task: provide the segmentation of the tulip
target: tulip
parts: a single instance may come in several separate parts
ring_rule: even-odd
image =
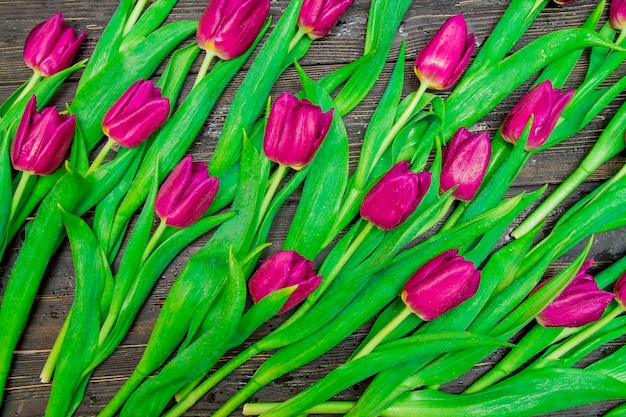
[[[457,131],[443,151],[443,162],[440,180],[440,187],[444,192],[456,187],[451,195],[460,200],[467,201],[471,200],[478,190],[484,177],[491,155],[491,147],[489,135],[485,132],[472,135],[467,129],[463,127]]]
[[[196,34],[196,39],[199,47],[225,60],[233,59],[243,54],[253,43],[269,13],[270,0],[242,0],[238,1],[226,0],[210,0],[200,20]]]
[[[609,20],[612,27],[616,30],[621,31],[626,28],[626,0],[613,0],[610,5]]]
[[[14,169],[37,175],[48,175],[56,171],[65,159],[73,138],[76,125],[76,116],[60,115],[53,106],[44,108],[41,112],[37,112],[37,98],[33,95],[27,104],[23,115],[10,148],[10,158]]]
[[[586,273],[586,271],[594,261],[590,260],[584,264],[576,275],[561,293],[540,313],[536,317],[537,322],[544,327],[569,327],[571,328],[580,327],[598,320],[601,318],[607,305],[613,300],[614,294],[600,289],[592,276]],[[540,289],[543,285],[536,287]]]
[[[157,194],[154,208],[156,213],[166,225],[179,228],[187,227],[198,221],[208,209],[217,194],[219,187],[219,181],[217,177],[211,177],[206,164],[199,162],[192,162],[192,156],[188,155],[177,165],[162,185]]]
[[[507,141],[514,144],[519,140],[531,116],[534,117],[525,149],[532,150],[539,148],[544,144],[556,125],[564,109],[570,101],[575,91],[571,90],[562,94],[560,89],[553,88],[550,80],[545,80],[529,90],[513,108],[503,121],[501,129],[501,135]]]
[[[282,165],[298,170],[310,163],[326,135],[332,122],[333,109],[324,113],[320,107],[305,99],[299,100],[292,94],[285,92],[276,100],[270,112],[264,137],[263,148],[267,158]]]
[[[553,0],[554,2],[555,3],[561,5],[566,5],[572,2],[574,0]]]
[[[36,26],[29,34],[26,39],[23,54],[24,60],[27,66],[44,76],[49,76],[69,67],[85,36],[84,31],[76,38],[73,28],[68,25],[63,18],[60,11],[47,20]]]
[[[104,116],[102,124],[105,135],[115,142],[124,147],[131,148],[138,146],[160,127],[163,122],[167,119],[170,109],[169,99],[162,97],[160,88],[156,88],[150,80],[138,80],[114,103]]]
[[[624,273],[616,282],[614,286],[614,293],[616,297],[616,300],[622,308],[626,310],[626,273]]]
[[[411,276],[402,290],[401,297],[407,307],[425,321],[432,320],[446,313],[474,295],[478,288],[480,280],[480,270],[476,269],[473,263],[458,255],[458,248],[443,253],[426,263]]]
[[[391,230],[403,223],[415,210],[431,185],[432,174],[425,172],[416,173],[410,170],[407,161],[400,161],[385,174],[367,193],[361,205],[360,215],[382,230]]]
[[[304,0],[300,11],[297,24],[299,28],[303,31],[313,40],[326,36],[337,23],[343,13],[353,2],[353,0]]]
[[[467,27],[463,15],[459,14],[448,19],[437,32],[430,42],[418,53],[414,65],[415,72],[420,81],[429,87],[439,90],[450,88],[458,79],[468,63],[475,46],[475,37],[473,33],[467,35]]]
[[[252,276],[248,283],[250,293],[254,302],[257,302],[266,296],[280,289],[297,285],[295,291],[291,294],[278,314],[282,314],[303,300],[317,289],[322,280],[322,276],[317,275],[313,270],[313,265],[312,261],[306,259],[295,251],[291,250],[280,251],[271,256],[266,260],[262,264]]]

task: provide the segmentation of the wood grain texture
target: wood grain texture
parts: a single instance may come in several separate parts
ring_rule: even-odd
[[[39,373],[73,300],[74,275],[69,244],[65,241],[52,261],[39,292],[28,327],[18,347],[0,416],[42,416],[51,386],[39,383]],[[417,81],[412,70],[412,62],[418,51],[430,38],[447,17],[459,13],[464,14],[479,43],[483,42],[508,4],[505,0],[463,0],[455,2],[441,2],[433,0],[415,0],[402,23],[382,76],[367,98],[344,119],[350,139],[350,161],[354,169],[366,126],[388,80],[402,40],[406,42],[407,53],[405,95],[417,88]],[[30,74],[21,57],[23,42],[30,29],[59,9],[74,28],[88,32],[77,59],[88,58],[117,4],[115,0],[82,1],[62,0],[0,0],[0,102],[4,101]],[[169,289],[188,258],[204,244],[210,236],[204,236],[185,249],[164,272],[119,349],[95,371],[77,416],[95,415],[114,394],[131,372],[139,359]],[[531,158],[508,195],[512,195],[524,190],[533,190],[548,182],[550,190],[564,180],[583,158],[623,99],[622,94],[580,133],[557,146]],[[299,62],[312,79],[316,79],[361,56],[369,6],[368,0],[356,0],[330,35],[313,43],[310,52]],[[368,324],[327,354],[306,366],[276,381],[253,397],[253,401],[280,401],[300,391],[344,361],[367,333]],[[563,27],[579,27],[596,3],[590,0],[577,0],[566,7],[549,6],[531,27],[518,47],[547,32]],[[246,64],[219,100],[191,149],[195,160],[209,161],[233,96],[250,64]],[[244,384],[267,356],[263,354],[248,363],[220,384],[188,412],[190,416],[207,416]],[[596,236],[592,252],[596,260],[594,270],[599,271],[626,253],[624,229]],[[548,218],[546,229],[570,206],[616,172],[626,161],[626,155],[621,155],[600,168]],[[526,83],[473,128],[495,132],[507,112],[527,89]],[[282,243],[297,204],[298,192],[285,204],[270,233],[269,239],[277,248]],[[198,19],[206,4],[205,0],[180,0],[169,20]],[[4,291],[10,270],[24,237],[22,232],[11,244],[6,257],[0,264],[0,295]],[[459,392],[501,356],[504,351],[499,351],[479,365],[468,375],[447,385],[446,390]],[[612,402],[549,414],[553,416],[600,416],[617,403]],[[289,68],[273,89],[274,97],[286,90],[296,92],[301,88],[295,70]],[[79,76],[73,74],[54,97],[53,103],[60,107],[71,101]],[[368,386],[364,381],[341,393],[337,399],[354,400]],[[276,328],[285,319],[277,318],[264,325],[244,347]],[[625,342],[622,338],[592,353],[591,360],[607,355]],[[286,0],[271,3],[271,13],[276,20],[288,5]],[[562,268],[577,254],[573,253],[562,257],[552,268]],[[218,367],[239,352],[240,348],[230,352],[218,362]],[[582,79],[584,65],[575,70],[572,79]],[[615,80],[625,74],[621,68],[611,79]],[[182,95],[186,96],[191,86],[187,83]],[[192,73],[198,71],[199,63],[194,63]]]

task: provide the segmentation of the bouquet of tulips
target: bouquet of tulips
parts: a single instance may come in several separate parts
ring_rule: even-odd
[[[590,352],[626,333],[626,256],[596,274],[591,272],[594,235],[620,232],[626,224],[626,169],[622,169],[574,203],[548,228],[544,219],[592,173],[626,147],[626,106],[618,108],[579,167],[556,190],[513,188],[517,177],[534,156],[579,133],[617,99],[626,86],[618,71],[626,56],[626,1],[594,2],[582,27],[559,29],[516,47],[549,0],[512,0],[480,48],[462,13],[447,17],[411,58],[403,41],[393,50],[399,28],[411,9],[411,0],[373,0],[366,5],[352,0],[290,0],[282,14],[270,17],[270,0],[208,0],[198,21],[170,19],[176,0],[121,0],[89,58],[71,66],[83,40],[59,13],[34,28],[25,40],[24,61],[35,73],[0,105],[0,258],[25,226],[25,236],[7,270],[0,307],[0,398],[4,392],[14,356],[48,266],[67,237],[75,273],[74,299],[41,372],[41,382],[51,382],[45,416],[79,415],[92,375],[120,346],[159,278],[180,253],[205,235],[203,244],[186,261],[167,294],[138,363],[98,416],[181,415],[239,369],[260,363],[229,398],[212,408],[214,417],[238,413],[278,417],[325,413],[358,416],[531,416],[595,403],[626,400],[625,347],[599,360],[580,363]],[[333,40],[335,25],[351,7],[368,8],[362,56],[318,78],[299,62],[325,38]],[[266,386],[325,354],[362,329],[357,345],[305,389],[272,402],[247,401]],[[208,163],[193,160],[193,144],[205,125],[216,123],[211,113],[229,87],[235,92]],[[347,117],[384,81],[383,90],[366,124],[356,163],[352,163]],[[71,74],[81,69],[74,97],[63,112],[44,106]],[[520,88],[525,91],[491,134],[478,123]],[[503,352],[495,365],[470,381],[463,393],[445,388],[496,352]],[[270,249],[271,235],[291,204],[297,204],[281,242]],[[299,90],[275,93],[286,70],[299,77]],[[336,395],[356,384],[364,384],[358,398],[338,402]],[[620,416],[626,408],[618,405],[607,416]],[[569,2],[561,1],[555,13],[565,13]],[[412,60],[414,73],[405,74],[406,59]],[[583,65],[586,73],[578,78],[572,76]]]

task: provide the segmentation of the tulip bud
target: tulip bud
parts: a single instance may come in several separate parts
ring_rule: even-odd
[[[626,0],[612,0],[610,5],[609,20],[612,27],[616,30],[620,31],[626,29]]]
[[[200,219],[212,203],[219,189],[219,181],[217,177],[210,177],[206,164],[199,162],[192,162],[192,156],[188,155],[177,165],[159,189],[156,197],[154,210],[166,225],[179,228],[188,227]]]
[[[476,269],[473,263],[458,255],[458,248],[443,253],[429,261],[416,271],[409,279],[402,290],[401,297],[406,305],[410,309],[422,319],[426,321],[432,320],[444,314],[473,296],[477,291],[480,281],[480,270]]]
[[[502,137],[507,141],[514,144],[519,140],[531,116],[533,116],[533,120],[528,139],[525,148],[527,150],[537,149],[544,144],[556,125],[564,109],[570,101],[575,91],[573,90],[561,94],[561,90],[553,88],[550,80],[545,80],[534,87],[526,93],[505,118],[502,124],[501,133]]]
[[[619,303],[622,308],[626,310],[626,273],[624,273],[616,282],[614,285],[614,293],[616,297],[616,301]]]
[[[102,124],[105,135],[123,147],[130,148],[138,146],[160,127],[163,122],[167,119],[170,109],[169,99],[162,97],[160,88],[156,88],[150,80],[138,80],[114,103],[104,116]]]
[[[270,4],[269,0],[241,0],[237,1],[227,0],[210,0],[200,20],[196,34],[197,43],[200,48],[213,53],[223,60],[233,59],[243,54],[253,43],[269,13]]]
[[[76,38],[73,28],[68,25],[63,18],[60,11],[47,20],[36,26],[29,34],[26,39],[23,54],[24,60],[27,66],[44,76],[49,76],[69,67],[85,36],[84,31]]]
[[[467,35],[467,27],[463,15],[459,14],[448,19],[437,32],[430,42],[418,53],[414,65],[415,72],[420,81],[435,89],[440,90],[450,88],[458,79],[468,63],[475,46],[475,37],[473,33]]]
[[[614,297],[613,293],[600,290],[593,277],[585,272],[593,264],[593,260],[589,260],[584,264],[576,275],[561,293],[540,313],[536,317],[537,322],[544,327],[580,327],[600,319],[605,309]],[[541,288],[545,283],[536,287]]]
[[[298,285],[297,289],[290,295],[285,304],[277,314],[282,314],[303,300],[317,289],[321,282],[322,276],[316,275],[313,269],[313,263],[302,256],[295,251],[289,250],[278,252],[266,259],[252,276],[248,283],[250,293],[255,303],[275,291],[291,286]]]
[[[23,115],[10,148],[10,157],[13,167],[17,170],[30,172],[36,175],[48,175],[56,171],[65,159],[73,138],[76,125],[76,116],[60,115],[53,106],[44,108],[41,113],[37,112],[37,106],[36,97],[33,95],[27,104]]]
[[[443,159],[442,170],[440,180],[440,187],[444,192],[456,187],[451,195],[460,200],[467,201],[471,200],[478,190],[484,177],[491,155],[491,147],[489,135],[485,132],[472,135],[466,128],[462,127],[457,131],[443,151]]]
[[[326,36],[337,23],[343,13],[353,2],[353,0],[304,0],[300,11],[297,23],[300,29],[307,33],[310,39],[317,39]]]
[[[410,170],[407,161],[400,161],[385,174],[367,193],[361,205],[360,215],[382,230],[391,230],[403,223],[415,210],[430,187],[432,174],[425,172],[416,173]]]
[[[298,170],[310,163],[326,135],[332,122],[333,108],[324,114],[320,107],[305,99],[299,101],[295,95],[285,92],[275,102],[270,112],[264,136],[263,148],[267,158],[282,165],[288,166]]]

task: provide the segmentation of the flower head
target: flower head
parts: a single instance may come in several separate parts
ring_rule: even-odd
[[[167,225],[179,228],[188,227],[200,219],[212,203],[219,189],[219,178],[210,176],[206,164],[199,162],[192,162],[192,156],[188,155],[175,167],[158,191],[155,202],[155,212]]]
[[[47,20],[36,26],[29,34],[26,39],[24,47],[23,55],[26,65],[35,71],[40,73],[44,76],[49,76],[69,67],[85,36],[84,31],[76,38],[73,28],[69,26],[63,18],[60,11]]]
[[[210,0],[200,20],[196,34],[196,38],[199,48],[212,52],[221,59],[226,60],[232,59],[241,55],[252,45],[269,13],[270,4],[269,0],[242,0],[238,1],[226,0]]]
[[[311,39],[317,39],[326,36],[337,23],[343,13],[353,2],[353,0],[304,0],[300,11],[297,24]]]
[[[277,314],[282,314],[303,300],[317,289],[321,282],[322,278],[313,271],[313,263],[302,256],[295,251],[291,250],[278,252],[266,259],[251,277],[248,283],[250,293],[254,302],[257,302],[266,296],[280,289],[292,286],[297,285],[296,290],[290,295],[285,304]]]
[[[299,100],[292,94],[286,92],[281,94],[272,107],[268,120],[263,143],[263,149],[267,158],[282,165],[288,166],[298,170],[310,163],[326,135],[332,122],[333,109],[324,113],[320,107],[305,99]]]
[[[584,264],[576,275],[561,293],[540,313],[536,317],[538,323],[544,327],[580,327],[600,319],[605,309],[614,297],[614,294],[606,291],[600,290],[593,277],[585,272],[593,262],[592,258]],[[546,283],[543,283],[536,288],[540,288]]]
[[[550,80],[545,80],[529,90],[513,108],[503,121],[501,131],[502,137],[507,141],[515,144],[520,138],[532,115],[533,120],[528,139],[525,148],[527,150],[537,149],[543,145],[552,132],[558,121],[564,109],[570,101],[574,93],[573,90],[563,93],[558,89],[553,88]]]
[[[429,261],[416,271],[409,279],[402,290],[401,297],[407,307],[424,320],[432,320],[446,313],[474,295],[478,288],[480,281],[480,270],[476,269],[473,263],[458,255],[458,250],[454,249],[443,253]]]
[[[410,170],[407,161],[400,161],[385,174],[367,193],[361,205],[360,212],[361,216],[383,230],[391,230],[403,223],[415,210],[430,187],[432,174],[425,172],[416,173]]]
[[[626,273],[624,273],[616,282],[614,285],[614,293],[617,301],[623,309],[626,309]]]
[[[10,148],[10,157],[13,167],[17,170],[29,172],[38,175],[48,175],[56,171],[64,160],[71,145],[76,125],[76,116],[60,115],[53,106],[44,108],[41,112],[37,112],[37,106],[36,97],[33,95],[27,104],[23,115]]]
[[[616,30],[620,31],[626,28],[626,0],[612,0],[610,5],[609,20],[612,27]]]
[[[460,200],[467,201],[471,200],[478,190],[484,177],[491,155],[491,146],[488,133],[484,132],[476,134],[471,134],[466,128],[462,127],[455,133],[447,147],[443,149],[443,162],[440,180],[440,187],[444,192],[456,187],[451,195]]]
[[[467,26],[463,15],[459,14],[450,18],[446,21],[427,45],[421,49],[416,58],[414,65],[415,72],[420,81],[432,88],[440,90],[450,88],[458,79],[468,63],[475,46],[475,37],[473,33],[467,34]]]
[[[105,135],[123,147],[130,148],[138,146],[157,130],[168,117],[170,109],[169,99],[162,97],[160,88],[155,87],[151,80],[138,80],[114,103],[104,116],[102,124]]]

